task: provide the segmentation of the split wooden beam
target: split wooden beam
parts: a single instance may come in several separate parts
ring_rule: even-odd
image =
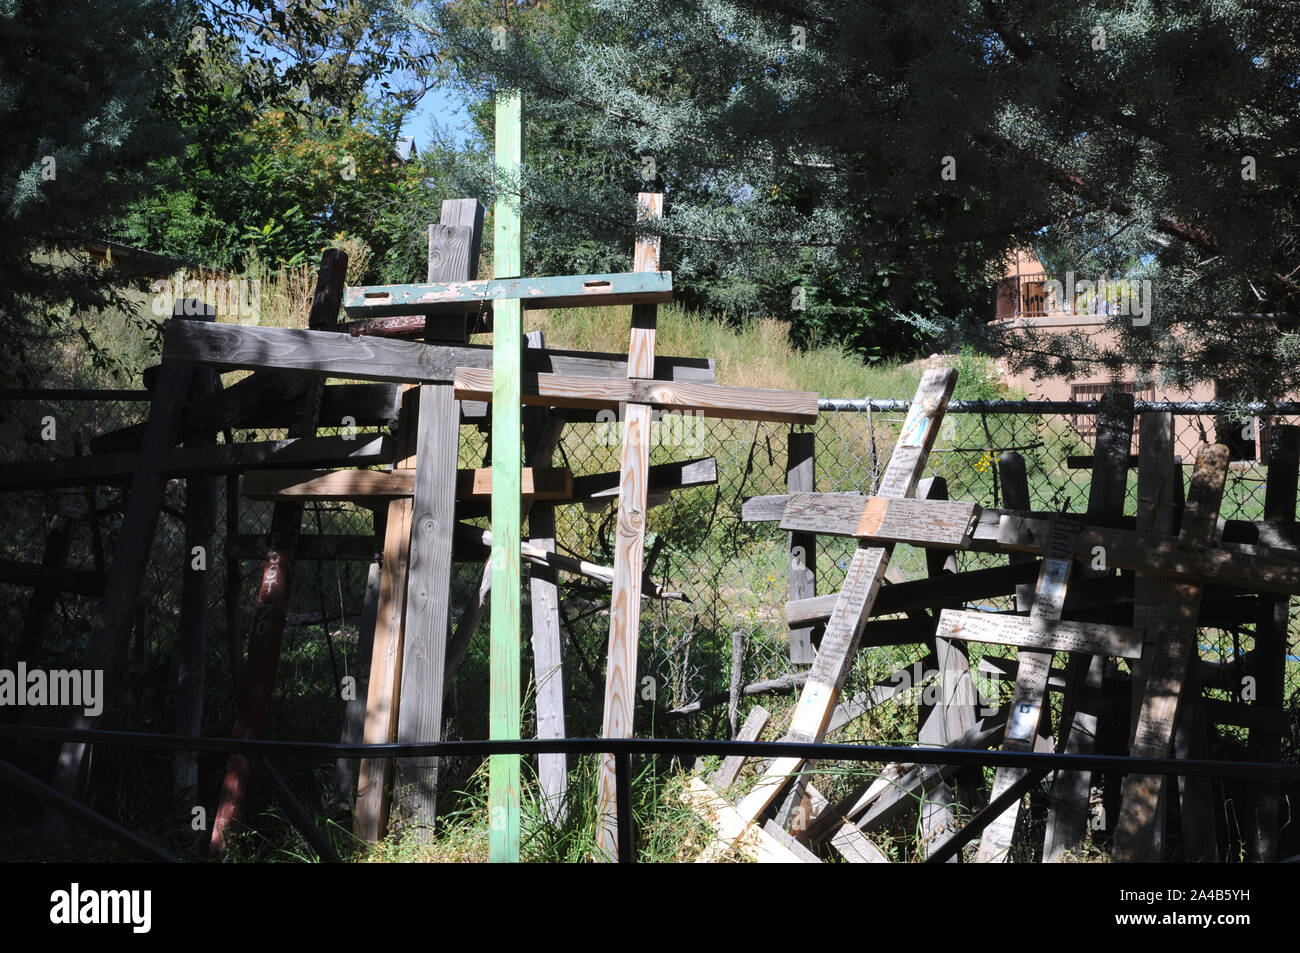
[[[1169,756],[1185,679],[1196,644],[1197,622],[1203,587],[1195,582],[1177,581],[1169,584],[1158,634],[1158,644],[1147,673],[1144,697],[1130,754],[1134,757],[1164,758]],[[1153,833],[1164,777],[1129,774],[1125,779],[1112,856],[1117,862],[1154,861],[1161,859],[1155,854]],[[1228,447],[1217,445],[1206,446],[1198,454],[1178,539],[1183,547],[1205,547],[1212,541],[1224,489],[1229,457]]]
[[[164,362],[154,387],[147,426],[127,496],[122,526],[110,565],[103,595],[91,625],[86,668],[103,671],[105,692],[111,693],[117,684],[123,650],[130,633],[163,501],[164,479],[158,469],[161,456],[176,440],[192,377],[192,369]],[[62,794],[76,798],[83,785],[85,761],[89,746],[83,743],[68,743],[62,747],[51,786]],[[214,320],[215,312],[196,301],[179,302],[169,325],[199,323]],[[65,829],[65,815],[49,806],[43,818],[41,832],[46,839],[59,836]],[[82,713],[75,715],[70,726],[76,729],[94,729],[99,719]],[[199,320],[185,320],[185,315],[199,315]]]
[[[653,391],[647,380],[653,374],[658,307],[647,302],[632,308],[628,363],[628,401],[624,410],[618,506],[616,511],[614,569],[602,728],[602,738],[629,738],[633,735],[636,691],[636,667],[640,633],[640,609],[647,510],[652,408],[647,398]],[[597,802],[598,846],[607,858],[618,859],[618,827],[615,758],[607,754],[601,757]],[[637,236],[633,269],[638,272],[658,272],[660,245],[658,236]],[[646,192],[638,194],[637,221],[659,219],[663,213],[663,194]],[[536,380],[536,393],[562,389]]]
[[[859,546],[848,566],[845,582],[822,639],[821,647],[797,703],[788,736],[789,740],[810,742],[822,740],[846,679],[892,554],[892,544],[879,547]],[[930,369],[923,376],[878,489],[878,496],[900,500],[913,494],[935,440],[956,381],[956,372],[950,369]],[[748,829],[805,763],[801,757],[775,758],[755,787],[737,808]],[[718,856],[735,840],[724,832],[705,850],[704,857]]]

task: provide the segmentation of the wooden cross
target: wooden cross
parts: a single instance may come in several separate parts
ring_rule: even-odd
[[[821,647],[799,698],[787,737],[791,741],[822,741],[892,555],[892,542],[878,547],[860,546],[854,554],[822,640]],[[914,493],[956,382],[956,371],[931,369],[923,376],[878,490],[880,496],[900,500]],[[774,758],[754,789],[737,806],[744,834],[803,764],[802,757]],[[729,831],[716,837],[700,859],[717,859],[742,836]]]

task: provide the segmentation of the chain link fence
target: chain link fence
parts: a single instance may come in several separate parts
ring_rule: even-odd
[[[729,729],[727,696],[733,686],[801,674],[805,667],[791,664],[784,607],[789,595],[789,540],[774,524],[741,521],[745,498],[785,492],[789,425],[666,415],[656,423],[651,464],[710,456],[717,461],[717,483],[678,490],[650,508],[646,536],[645,574],[682,598],[643,600],[637,733],[725,738]],[[1015,449],[1026,460],[1033,509],[1083,513],[1090,479],[1089,456],[1096,422],[1085,405],[957,402],[945,418],[926,473],[946,478],[950,498],[1004,506],[996,462],[999,453]],[[271,719],[273,737],[334,741],[342,719],[341,680],[358,670],[359,627],[369,562],[363,559],[298,561]],[[103,726],[154,731],[174,730],[184,539],[184,480],[169,481],[122,684]],[[102,575],[116,547],[125,486],[9,493],[0,514],[5,542],[0,602],[8,659],[30,610],[32,569],[42,563],[50,522],[60,513],[72,522],[66,567],[83,579]],[[237,514],[226,514],[228,490],[238,499],[237,482],[218,478],[220,490],[210,569],[205,734],[228,734],[236,700],[232,660],[250,624],[273,503],[240,499]],[[0,397],[0,428],[13,461],[52,459],[87,452],[91,436],[144,421],[149,407],[145,393],[50,394]],[[816,489],[873,491],[889,458],[908,403],[899,401],[824,401],[814,432]],[[574,737],[600,734],[609,623],[609,588],[590,579],[560,576],[567,734]],[[1229,441],[1234,457],[1221,514],[1226,519],[1261,520],[1268,466],[1257,457],[1254,424],[1225,417],[1215,406],[1169,406],[1176,414],[1175,439],[1185,479],[1201,443],[1213,439]],[[446,707],[448,738],[487,736],[487,616],[485,612]],[[557,551],[608,566],[613,564],[615,499],[596,505],[556,504]],[[83,665],[96,597],[61,591],[42,636],[40,664],[52,668]],[[572,423],[565,426],[554,461],[579,475],[619,470],[621,433],[618,423]],[[303,534],[370,538],[377,553],[382,516],[352,503],[315,503],[304,507]],[[845,727],[833,740],[915,741],[915,718],[904,705],[886,707]],[[925,648],[901,646],[861,653],[845,691],[855,693],[922,658]],[[854,546],[852,539],[818,537],[815,580],[819,594],[838,590]],[[1237,658],[1250,649],[1253,619],[1229,629],[1202,630],[1202,656],[1215,662]],[[486,466],[489,442],[483,428],[461,427],[460,467]],[[478,590],[483,565],[457,562],[453,582],[453,607],[466,605]],[[897,581],[925,575],[923,551],[899,545],[891,568]],[[1286,702],[1293,711],[1300,696],[1300,666],[1293,654],[1286,665]],[[281,439],[284,431],[231,432],[218,439],[240,442]],[[524,585],[523,671],[530,674],[528,589]],[[960,569],[997,564],[998,557],[962,552]],[[1136,510],[1136,467],[1130,471],[1126,515]],[[699,708],[690,718],[672,714],[690,704]],[[536,729],[528,704],[523,731]],[[994,683],[987,690],[1009,695],[1009,685]]]

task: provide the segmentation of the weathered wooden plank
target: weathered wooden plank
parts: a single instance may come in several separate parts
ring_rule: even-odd
[[[1195,644],[1196,625],[1203,588],[1193,583],[1177,582],[1170,584],[1158,637],[1158,645],[1147,674],[1146,690],[1130,755],[1137,757],[1167,757],[1170,751],[1183,684]],[[1112,856],[1115,861],[1126,862],[1160,859],[1154,855],[1152,834],[1158,803],[1163,787],[1163,776],[1126,775]],[[1199,451],[1178,540],[1184,546],[1206,545],[1212,538],[1224,489],[1229,453],[1224,445],[1210,445]]]
[[[249,636],[247,657],[232,737],[257,739],[265,736],[294,571],[293,555],[296,541],[300,533],[303,508],[299,503],[278,503],[273,506],[270,543],[264,563]],[[254,766],[244,754],[230,753],[221,796],[213,821],[210,848],[213,853],[225,852],[227,833],[242,820],[254,779]],[[322,254],[308,324],[311,329],[336,327],[349,256],[338,249],[326,249]],[[309,380],[300,400],[299,412],[287,435],[291,438],[311,438],[317,429],[325,377]]]
[[[648,494],[653,495],[690,487],[716,484],[717,478],[716,460],[711,456],[692,460],[653,465],[648,470]],[[573,476],[572,501],[606,500],[617,498],[619,491],[619,472],[612,471],[603,473]]]
[[[737,813],[735,808],[697,776],[688,777],[684,798],[712,827],[722,832],[724,836],[730,836],[729,845],[742,855],[759,863],[803,863],[802,858],[761,828],[744,822]],[[706,862],[702,856],[697,862]]]
[[[349,287],[345,297],[344,308],[351,317],[377,317],[413,314],[432,315],[472,313],[492,309],[492,303],[504,300],[520,300],[523,309],[544,310],[562,308],[672,303],[672,275],[666,272],[640,273],[635,272],[551,277],[517,277],[472,281]]]
[[[757,741],[770,720],[770,713],[761,705],[755,705],[750,711],[734,740],[743,741]],[[724,760],[721,766],[710,781],[715,788],[722,791],[729,787],[735,782],[747,759],[742,755],[729,755]]]
[[[521,305],[518,297],[498,298],[494,309],[492,370],[482,399],[492,399],[491,463],[495,477],[491,505],[492,548],[490,608],[490,681],[489,736],[494,739],[520,738],[520,563],[515,541],[521,538],[520,474],[521,466]],[[490,859],[494,862],[519,862],[519,813],[520,755],[492,755],[489,760]],[[522,175],[523,96],[517,90],[498,90],[495,99],[495,166],[506,182],[519,182]],[[522,229],[518,195],[505,192],[497,196],[494,208],[494,275],[498,278],[519,278],[522,270]]]
[[[491,591],[491,564],[487,552],[481,557],[485,564],[479,581],[476,598],[472,598],[459,617],[450,643],[447,670],[448,685],[455,674],[469,648],[471,640],[488,605]],[[563,422],[552,413],[548,413],[545,418],[546,424],[540,430],[536,443],[526,448],[529,455],[528,463],[536,468],[551,462],[562,431]],[[457,526],[458,544],[471,544],[475,538],[490,551],[491,533]],[[534,342],[531,334],[525,337],[525,356],[534,349],[534,343],[540,346],[540,341]],[[524,498],[521,508],[521,519],[529,514],[532,501]],[[524,558],[537,562],[525,544],[523,554]],[[549,553],[543,563],[549,566],[555,554]]]
[[[782,519],[789,499],[789,494],[775,494],[748,498],[742,503],[741,518],[743,522],[761,522],[778,521]],[[849,491],[845,492],[821,493],[821,497],[835,497],[847,500],[856,500],[859,504],[866,500],[866,495],[858,491]]]
[[[850,561],[843,588],[824,635],[821,646],[797,704],[788,737],[798,741],[815,741],[823,738],[884,577],[893,547],[859,547]],[[925,372],[899,434],[899,438],[878,489],[879,496],[903,498],[914,493],[956,382],[956,371],[932,369]],[[803,758],[776,758],[737,809],[747,824],[756,819],[803,764]],[[705,857],[727,848],[725,834],[706,849]]]
[[[370,661],[363,738],[366,743],[386,743],[396,739],[399,712],[403,645],[402,638],[407,587],[413,505],[411,499],[399,499],[389,502],[386,514],[378,601]],[[365,841],[379,841],[387,828],[390,803],[386,788],[392,776],[391,760],[362,758],[359,767],[353,821],[354,834]],[[418,390],[410,388],[404,390],[396,435],[399,457],[396,464],[398,469],[414,469],[418,410]]]
[[[1052,521],[1029,619],[1030,627],[1042,636],[1049,637],[1053,630],[1060,628],[1065,592],[1073,564],[1072,557],[1080,527],[1076,520],[1060,518]],[[1032,751],[1039,727],[1052,659],[1051,651],[1022,650],[1017,653],[1019,663],[1015,692],[1009,712],[1002,750]],[[976,857],[977,862],[1007,862],[1020,808],[1018,799],[991,822],[983,831]],[[1026,773],[1025,769],[997,768],[990,803],[1022,780]]]
[[[154,387],[148,424],[126,500],[122,524],[100,604],[91,625],[86,663],[87,669],[103,671],[103,684],[109,694],[116,687],[123,647],[130,631],[162,505],[164,482],[157,468],[162,454],[175,441],[191,381],[191,369],[164,363]],[[63,746],[51,786],[64,795],[75,796],[83,782],[83,767],[88,745],[71,742]],[[216,314],[192,301],[178,303],[176,314],[167,324],[197,324],[212,320]],[[65,828],[65,816],[51,806],[44,815],[41,832],[46,839],[58,836]],[[72,717],[71,728],[92,729],[99,720],[82,712]],[[186,313],[200,313],[200,320],[183,320]]]
[[[418,444],[412,512],[407,592],[403,630],[402,685],[396,740],[405,742],[442,740],[443,668],[446,662],[455,503],[459,481],[448,481],[458,456],[459,412],[450,389],[443,384],[419,387]],[[427,830],[418,836],[427,836],[437,816],[437,758],[399,759],[395,765],[395,800],[407,825]]]
[[[769,819],[763,826],[762,830],[788,850],[802,863],[822,863],[821,859],[801,844],[774,821]]]
[[[1094,557],[1093,550],[1099,546],[1104,550],[1107,565],[1116,568],[1148,572],[1178,581],[1202,584],[1211,583],[1252,591],[1282,594],[1300,594],[1300,564],[1279,551],[1265,548],[1194,546],[1183,541],[1154,539],[1129,531],[1088,527],[1079,534],[1075,560],[1090,563]],[[1017,513],[985,509],[981,514],[980,523],[972,537],[972,550],[986,552],[1019,552],[1041,554],[1049,520]]]
[[[1123,516],[1134,422],[1133,394],[1110,390],[1102,399],[1098,410],[1095,459],[1085,520],[1092,525],[1113,526]],[[1102,685],[1105,661],[1101,656],[1072,656],[1066,665],[1071,680],[1063,701],[1062,732],[1065,753],[1090,754],[1094,751],[1102,699]],[[1043,857],[1046,862],[1058,862],[1083,843],[1088,825],[1092,773],[1087,771],[1063,771],[1055,773],[1049,798]],[[1091,565],[1082,572],[1084,576],[1110,577],[1114,571],[1108,568],[1093,569]]]
[[[953,548],[967,548],[980,511],[978,504],[957,501],[929,501],[867,497],[860,500],[831,494],[802,493],[790,495],[780,525],[780,529],[856,537],[872,541]]]
[[[554,567],[533,565],[530,569],[530,584],[535,693],[537,712],[537,732],[539,738],[565,738],[564,678],[559,609],[558,573]],[[538,779],[542,797],[543,814],[557,827],[563,824],[567,816],[567,756],[562,753],[538,755]],[[553,506],[541,502],[529,512],[529,543],[534,547],[553,553],[555,549],[555,522]]]
[[[633,307],[628,357],[628,392],[636,391],[642,398],[626,404],[620,462],[619,498],[614,528],[615,546],[602,732],[602,738],[632,737],[636,690],[636,667],[640,633],[640,607],[648,492],[651,410],[641,388],[653,367],[658,309],[650,303]],[[612,755],[602,757],[598,785],[597,822],[600,848],[607,857],[617,858],[616,770]],[[658,270],[659,239],[638,236],[635,249],[635,270],[653,272]],[[663,217],[663,194],[644,192],[638,194],[637,211],[638,222]],[[545,389],[539,379],[538,393]]]
[[[1255,651],[1256,707],[1274,716],[1283,714],[1285,693],[1285,659],[1288,649],[1289,598],[1262,598],[1256,617]],[[1296,529],[1297,470],[1300,465],[1300,426],[1273,424],[1268,429],[1269,449],[1264,515],[1269,527],[1283,537],[1294,536]],[[1280,782],[1262,781],[1252,784],[1250,813],[1246,828],[1246,837],[1253,860],[1264,863],[1276,862],[1279,856],[1279,819],[1281,800]],[[1248,758],[1253,761],[1274,762],[1280,760],[1280,732],[1253,726],[1248,739]]]
[[[789,600],[810,598],[816,595],[816,567],[817,545],[816,536],[807,532],[791,531],[788,538],[789,560]],[[815,436],[813,432],[792,432],[787,437],[786,486],[790,494],[815,493]],[[802,626],[789,629],[789,655],[792,665],[811,665],[815,658],[812,642],[812,626]]]
[[[974,727],[977,721],[978,694],[972,682],[966,644],[960,641],[949,640],[936,633],[930,648],[935,662],[937,697],[932,700],[930,695],[924,692],[918,706],[918,740],[920,744],[944,745]],[[920,814],[922,852],[928,857],[933,844],[954,826],[956,797],[950,786],[945,782],[935,788],[922,806]],[[939,583],[955,577],[957,570],[955,552],[951,550],[928,549],[926,553],[927,573]],[[948,495],[947,483],[942,477],[932,477],[921,481],[917,490],[918,499],[929,501],[946,500]],[[951,607],[955,604],[949,591],[942,604]]]
[[[1017,584],[1034,581],[1038,570],[1032,562],[1000,566],[948,575],[941,578],[915,580],[882,587],[872,610],[872,617],[930,608],[940,600],[956,603],[987,599],[1014,593]],[[826,622],[832,610],[838,594],[830,594],[788,602],[786,608],[787,624],[792,627]],[[1067,608],[1071,604],[1067,595]]]
[[[334,471],[260,470],[250,472],[244,477],[243,494],[253,499],[357,500],[378,498],[391,499],[409,497],[415,493],[419,470],[342,470]],[[566,468],[533,469],[524,467],[521,484],[523,498],[566,500],[572,495],[572,473]],[[456,470],[453,485],[456,500],[482,499],[491,495],[491,470],[487,468]]]
[[[617,409],[622,403],[647,406],[647,429],[650,408],[696,413],[706,417],[799,423],[811,423],[817,419],[817,395],[813,392],[787,391],[708,384],[682,383],[635,378],[623,380],[525,372],[520,383],[523,403],[531,405]],[[491,372],[472,368],[458,368],[455,374],[456,395],[463,400],[491,400]],[[631,422],[624,419],[625,440]]]
[[[830,844],[850,863],[889,863],[888,859],[862,832],[846,821],[842,821],[830,838]],[[828,807],[828,800],[809,782],[804,786],[812,807],[812,815],[811,820],[815,820],[819,813]]]
[[[1031,618],[1004,614],[943,609],[940,618],[938,632],[941,637],[1013,646],[1044,651],[1059,651],[1125,658],[1136,658],[1141,654],[1144,630],[1128,627],[1072,621],[1059,621],[1048,629],[1036,628]]]
[[[163,359],[179,364],[208,364],[224,367],[275,371],[287,374],[321,374],[353,380],[405,383],[451,383],[459,367],[492,371],[492,351],[489,347],[470,345],[430,347],[423,342],[390,340],[330,332],[224,324],[206,324],[202,331],[168,329],[164,336]],[[531,355],[523,367],[529,371],[568,376],[616,379],[627,371],[626,360],[618,355],[550,350]],[[708,359],[660,357],[655,360],[655,380],[685,384],[709,383],[714,372]]]

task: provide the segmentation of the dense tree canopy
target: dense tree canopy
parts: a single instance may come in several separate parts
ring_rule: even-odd
[[[521,86],[537,129],[581,130],[587,153],[614,158],[620,175],[589,181],[562,167],[530,167],[522,184],[526,215],[539,239],[627,247],[629,195],[637,190],[648,158],[667,195],[667,263],[699,300],[718,307],[787,313],[806,330],[820,321],[847,340],[883,316],[941,317],[970,334],[1000,260],[1014,246],[1033,243],[1053,265],[1089,277],[1140,277],[1153,281],[1153,320],[1143,327],[1122,320],[1128,357],[1180,379],[1218,379],[1228,394],[1269,396],[1295,387],[1300,366],[1300,339],[1295,333],[1300,101],[1296,4],[1282,2],[996,3],[985,0],[889,0],[867,4],[840,0],[596,0],[540,5],[460,3],[426,5],[414,19],[454,61],[466,89],[484,96],[497,86]],[[1021,339],[1014,342],[1021,360],[1071,371],[1119,360],[1078,343]],[[805,287],[806,311],[791,311],[793,285]]]

